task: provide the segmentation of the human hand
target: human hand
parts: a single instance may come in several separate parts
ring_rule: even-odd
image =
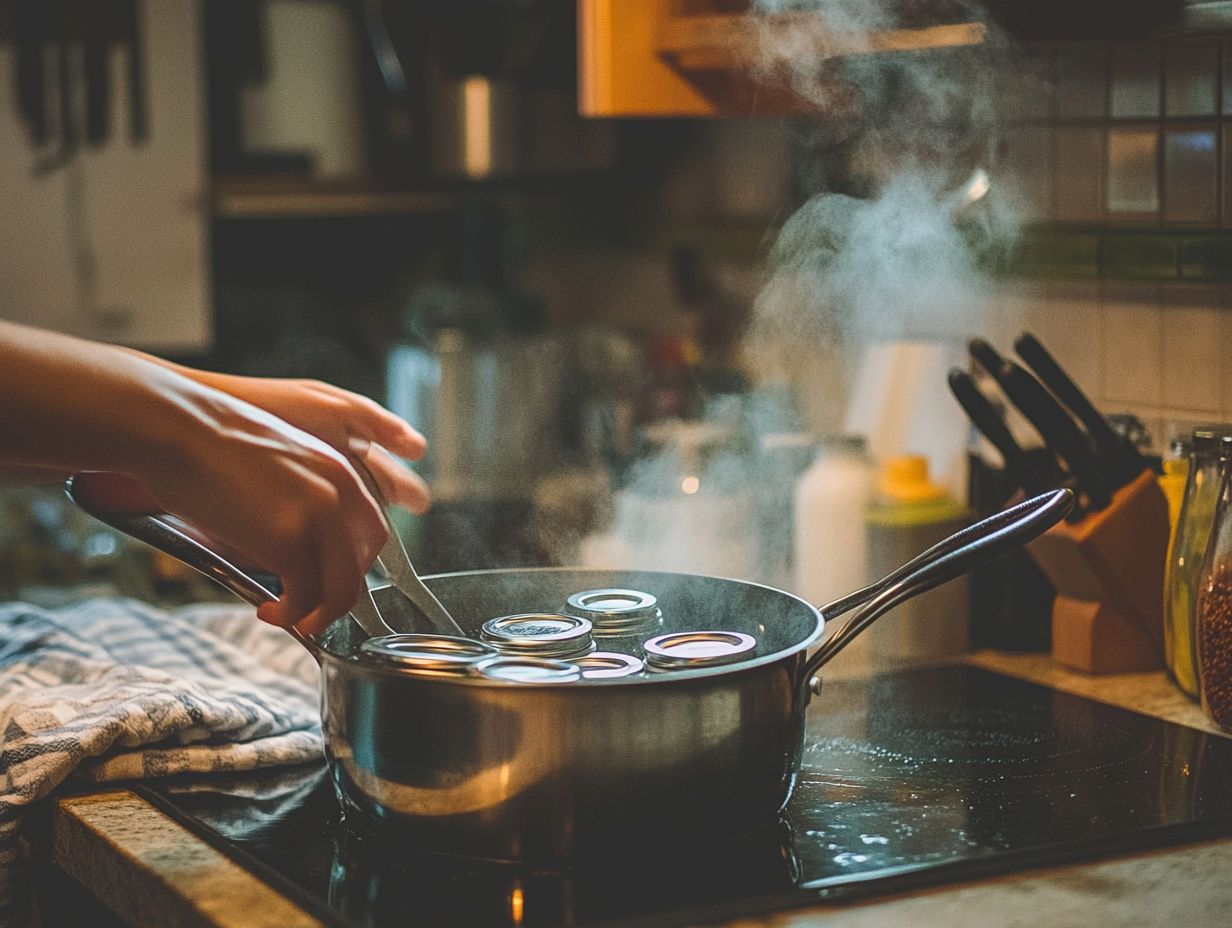
[[[323,382],[311,380],[271,379],[210,373],[180,368],[181,373],[269,412],[298,428],[320,439],[347,457],[355,465],[362,465],[372,476],[385,501],[421,515],[431,502],[428,487],[420,476],[403,465],[394,455],[410,460],[420,460],[427,448],[425,438],[407,423],[372,400]]]
[[[423,483],[377,447],[382,443],[411,458],[423,453],[423,439],[407,425],[366,400],[324,385],[236,378],[219,378],[221,389],[210,385],[210,377],[137,352],[0,321],[0,466],[35,475],[97,474],[126,475],[130,489],[138,481],[137,499],[105,498],[122,511],[163,511],[175,516],[230,554],[280,576],[282,598],[257,610],[262,620],[315,633],[349,610],[363,590],[365,575],[389,534],[382,508],[357,470],[359,462],[373,470],[391,500],[422,510],[428,499]]]

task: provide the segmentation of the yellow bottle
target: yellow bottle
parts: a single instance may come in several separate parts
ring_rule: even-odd
[[[929,478],[927,459],[918,455],[889,458],[883,463],[866,515],[867,539],[870,577],[881,577],[968,523],[967,509]],[[962,653],[969,648],[969,594],[965,578],[959,578],[899,606],[867,630],[862,637],[867,638],[870,664],[874,669],[914,661],[941,659]]]
[[[1167,502],[1170,532],[1169,539],[1169,550],[1174,540],[1189,469],[1189,443],[1183,439],[1177,438],[1171,444],[1169,456],[1164,457],[1162,461],[1162,473],[1157,479]]]

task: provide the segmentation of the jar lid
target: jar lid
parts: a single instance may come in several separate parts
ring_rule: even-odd
[[[1224,424],[1210,424],[1195,427],[1192,433],[1192,448],[1195,453],[1212,452],[1218,448],[1222,437],[1232,434],[1232,425]]]
[[[497,648],[477,640],[448,636],[425,634],[396,634],[370,638],[362,642],[359,649],[362,655],[395,664],[399,669],[440,673],[471,673],[479,661],[497,656]]]
[[[587,619],[592,623],[596,635],[607,636],[645,630],[659,623],[663,617],[655,595],[636,590],[617,588],[606,588],[577,592],[568,597],[565,609],[568,613]]]
[[[649,639],[643,644],[647,663],[651,668],[661,670],[713,666],[737,661],[756,647],[757,641],[753,636],[738,632],[724,631],[693,631],[669,633]]]
[[[577,665],[556,660],[527,656],[510,656],[504,655],[489,658],[478,663],[475,670],[485,678],[516,684],[531,683],[552,683],[575,682],[582,678],[582,670]]]
[[[635,656],[618,652],[604,651],[594,651],[589,654],[569,660],[581,669],[581,674],[584,679],[608,679],[636,675],[644,669],[644,662]]]
[[[493,644],[502,652],[512,654],[525,654],[543,657],[573,656],[593,648],[591,621],[580,617],[555,613],[527,613],[498,617],[485,622],[482,627],[482,637]]]

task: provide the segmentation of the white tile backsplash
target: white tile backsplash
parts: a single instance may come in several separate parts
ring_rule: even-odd
[[[1209,414],[1217,413],[1222,407],[1221,361],[1221,310],[1210,306],[1192,305],[1186,295],[1175,299],[1168,296],[1163,319],[1162,384],[1164,405],[1168,408],[1194,410]]]
[[[1030,330],[1044,345],[1079,387],[1090,396],[1101,392],[1103,383],[1102,356],[1098,348],[1101,338],[1100,312],[1091,308],[1099,306],[1099,289],[1095,282],[1050,282],[1044,300],[1034,308],[1024,328]]]
[[[1222,359],[1232,358],[1232,292],[1224,296],[1224,305],[1220,317],[1220,348]],[[1225,361],[1221,366],[1221,410],[1226,418],[1232,418],[1232,369]]]
[[[1211,421],[1232,421],[1232,366],[1223,362],[1232,356],[1232,289],[1223,294],[1213,289],[1060,281],[1043,284],[1011,281],[1002,285],[989,301],[988,315],[973,333],[986,338],[1005,355],[1014,357],[1013,340],[1022,330],[1030,330],[1039,338],[1080,387],[1104,413],[1129,413],[1140,419],[1150,432],[1158,451],[1171,439]]]
[[[1104,408],[1105,412],[1115,411],[1116,404],[1160,408],[1163,402],[1163,312],[1157,287],[1132,288],[1111,288],[1105,291],[1100,309],[1100,348],[1102,359],[1103,383],[1100,392],[1114,408]]]

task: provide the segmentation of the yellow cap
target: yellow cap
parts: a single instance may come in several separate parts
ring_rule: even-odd
[[[944,488],[930,482],[927,459],[919,454],[889,458],[885,461],[877,485],[877,490],[880,495],[899,502],[921,502],[941,499],[946,495]]]

